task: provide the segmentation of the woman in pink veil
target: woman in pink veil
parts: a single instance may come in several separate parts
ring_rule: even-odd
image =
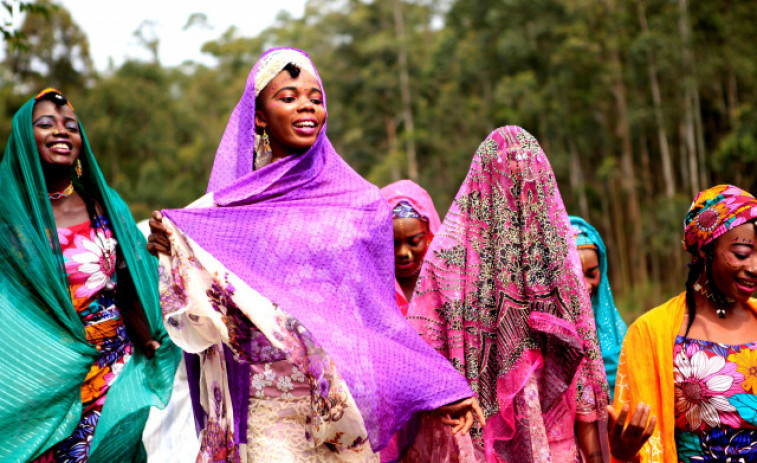
[[[487,462],[567,462],[576,460],[578,443],[587,461],[602,461],[596,424],[605,419],[608,390],[588,294],[580,279],[580,266],[569,221],[549,162],[535,138],[520,127],[509,126],[495,130],[481,144],[456,198],[430,247],[408,313],[408,319],[426,341],[451,361],[477,394],[487,420],[485,428],[475,425],[471,435],[477,454],[485,453]],[[414,446],[418,456],[431,449],[441,456],[432,461],[461,461],[465,458],[439,450],[447,432],[439,426],[430,434],[421,432]]]
[[[411,180],[400,180],[386,186],[380,190],[381,195],[386,199],[392,209],[394,232],[395,278],[395,293],[398,306],[404,315],[407,315],[410,300],[419,276],[422,264],[429,246],[440,225],[440,220],[432,199],[426,190]]]

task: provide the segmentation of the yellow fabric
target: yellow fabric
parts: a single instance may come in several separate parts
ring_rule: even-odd
[[[615,410],[619,412],[625,403],[630,403],[630,411],[634,410],[639,401],[650,405],[652,415],[657,417],[657,426],[652,436],[642,449],[640,455],[642,463],[678,463],[675,441],[675,401],[673,367],[673,351],[676,337],[680,331],[686,309],[685,293],[682,293],[643,315],[629,328],[622,347],[617,374],[614,405]],[[751,309],[757,311],[757,300],[751,298],[749,302]],[[612,463],[620,463],[617,459],[611,458]]]

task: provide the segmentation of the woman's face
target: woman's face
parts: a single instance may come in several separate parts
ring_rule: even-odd
[[[315,76],[303,69],[297,77],[292,77],[288,71],[281,71],[263,90],[258,97],[262,107],[256,109],[255,121],[257,127],[265,128],[269,137],[273,158],[279,158],[306,151],[314,144],[325,120],[325,110],[321,88]]]
[[[394,235],[395,273],[398,278],[408,278],[417,275],[419,272],[429,244],[429,235],[428,226],[426,222],[416,218],[397,218],[393,219]]]
[[[590,293],[593,296],[596,292],[601,279],[601,272],[599,264],[598,253],[592,249],[580,249],[578,250],[581,261],[584,279]]]
[[[729,298],[738,302],[746,302],[754,293],[757,288],[757,252],[755,248],[757,241],[757,236],[754,223],[746,223],[729,230],[715,241],[711,273],[712,277],[717,288]]]
[[[52,167],[72,167],[79,157],[82,141],[78,121],[74,112],[67,104],[59,106],[52,102],[43,100],[35,104],[32,117],[33,131],[39,154],[43,166]]]

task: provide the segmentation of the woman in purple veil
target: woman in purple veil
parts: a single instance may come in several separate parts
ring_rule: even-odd
[[[148,249],[161,253],[161,301],[166,327],[173,340],[187,352],[199,354],[188,362],[195,417],[201,440],[200,461],[236,461],[350,462],[377,461],[376,453],[413,414],[434,410],[455,431],[467,433],[479,408],[465,379],[418,336],[395,306],[391,212],[376,188],[358,175],[337,154],[326,136],[326,106],[322,83],[308,55],[298,50],[283,48],[267,51],[252,69],[243,96],[233,112],[216,155],[207,194],[184,209],[154,214]]]

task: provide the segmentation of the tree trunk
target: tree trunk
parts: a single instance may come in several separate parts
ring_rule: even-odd
[[[698,143],[697,128],[697,119],[695,112],[698,106],[698,96],[695,96],[696,90],[693,72],[693,58],[690,43],[687,8],[687,0],[678,0],[679,12],[679,30],[682,42],[681,49],[682,66],[684,74],[688,77],[683,77],[684,91],[684,108],[685,140],[689,162],[689,171],[692,189],[692,197],[701,190],[703,174],[699,171],[704,162],[697,148]]]
[[[662,108],[661,94],[656,65],[656,61],[651,49],[647,49],[647,69],[649,77],[653,100],[655,121],[657,132],[658,142],[660,149],[664,189],[666,197],[672,198],[675,192],[675,182],[672,165],[672,162]],[[643,0],[637,1],[637,10],[642,31],[646,34],[650,34],[644,7]]]
[[[415,140],[414,122],[413,118],[411,93],[409,81],[408,62],[407,43],[402,8],[402,0],[395,0],[393,6],[394,20],[398,46],[399,79],[402,103],[402,109],[406,143],[406,153],[408,165],[408,177],[412,180],[417,181],[418,173]]]
[[[584,219],[589,220],[589,213],[588,200],[586,194],[585,182],[579,153],[574,140],[572,137],[568,137],[568,146],[570,154],[570,178],[571,190],[577,195],[579,211],[581,215]]]

